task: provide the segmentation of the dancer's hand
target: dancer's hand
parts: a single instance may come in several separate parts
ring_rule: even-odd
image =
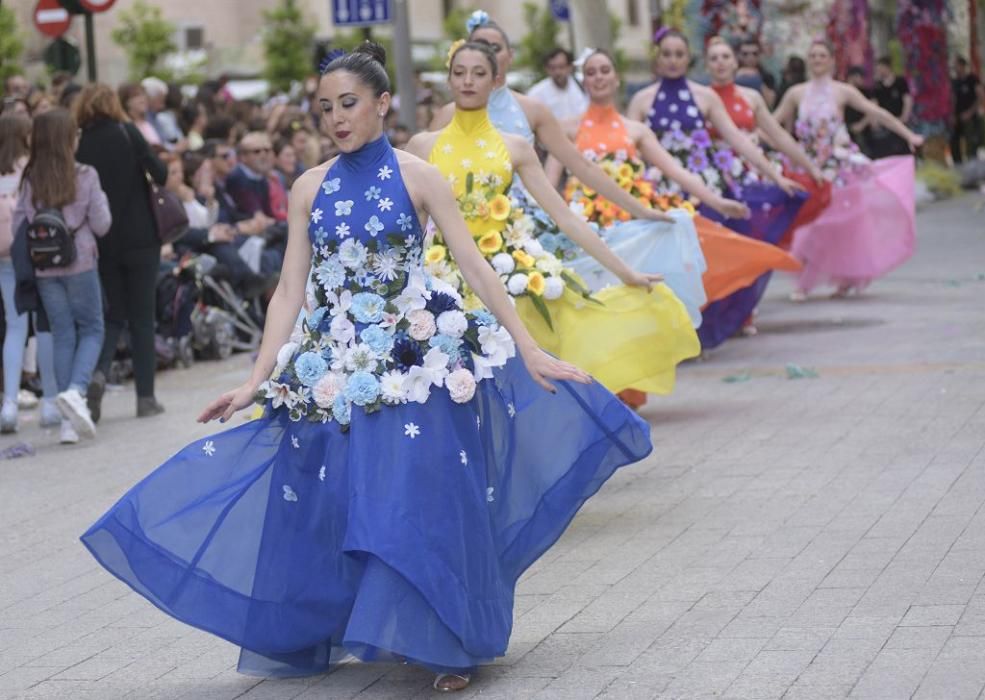
[[[911,151],[913,151],[923,145],[925,141],[924,137],[918,134],[912,133],[908,139],[908,141]]]
[[[549,392],[556,393],[556,387],[550,383],[548,379],[572,381],[584,384],[590,384],[593,380],[591,376],[576,366],[553,357],[538,347],[527,353],[521,353],[527,370],[536,383]]]
[[[711,205],[715,210],[727,218],[732,219],[749,219],[751,215],[749,208],[744,204],[738,201],[724,198],[718,198],[720,199]]]
[[[817,166],[813,166],[809,172],[810,176],[819,187],[823,187],[826,181],[826,180],[822,172]]]
[[[675,220],[668,213],[658,209],[649,209],[646,218],[647,220],[665,222],[672,222]]]
[[[620,276],[620,280],[627,286],[644,288],[648,291],[652,290],[653,285],[663,281],[664,277],[660,274],[642,273],[627,267],[627,268]]]
[[[223,394],[217,399],[207,406],[197,419],[201,423],[207,423],[217,418],[223,423],[238,411],[249,406],[253,403],[257,387],[250,384],[244,384],[239,387]]]
[[[797,192],[805,192],[806,190],[801,184],[782,175],[777,179],[776,183],[788,196],[792,196]]]

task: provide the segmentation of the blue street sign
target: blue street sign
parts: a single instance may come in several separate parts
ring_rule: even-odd
[[[390,0],[333,0],[332,4],[333,10],[333,22],[335,26],[361,26],[387,23],[391,22],[391,5]]]
[[[557,21],[569,21],[570,17],[569,8],[567,0],[550,0],[550,7],[552,14]]]

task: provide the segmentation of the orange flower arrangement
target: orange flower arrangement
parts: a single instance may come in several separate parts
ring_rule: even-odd
[[[658,194],[652,184],[645,176],[646,167],[637,159],[619,160],[612,154],[607,154],[598,162],[599,166],[627,192],[645,206],[665,211],[677,208],[686,210],[693,215],[694,206],[679,195],[664,195]],[[618,221],[626,221],[632,218],[629,214],[604,198],[572,177],[566,185],[564,196],[567,201],[579,205],[583,217],[603,228],[607,227]]]

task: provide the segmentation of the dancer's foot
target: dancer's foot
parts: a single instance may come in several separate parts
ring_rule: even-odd
[[[856,293],[857,289],[852,285],[840,285],[830,297],[832,299],[844,299]]]
[[[754,336],[758,334],[758,330],[756,326],[752,323],[748,323],[741,328],[741,334],[746,337],[750,337]]]
[[[795,291],[790,293],[789,298],[790,302],[800,303],[804,302],[808,299],[806,293],[800,290]]]
[[[617,393],[620,400],[635,411],[642,407],[647,402],[647,394],[641,391],[633,389],[627,389]]]
[[[433,683],[433,688],[440,692],[458,692],[463,690],[468,687],[471,681],[471,674],[458,674],[445,673],[437,675]]]

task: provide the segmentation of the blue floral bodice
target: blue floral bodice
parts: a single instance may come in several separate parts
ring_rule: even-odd
[[[385,406],[410,402],[425,403],[434,389],[447,390],[456,404],[471,401],[477,381],[493,376],[491,370],[516,354],[511,337],[488,312],[465,313],[457,290],[426,273],[422,263],[422,228],[402,177],[396,153],[384,136],[356,151],[341,155],[326,173],[312,205],[307,234],[312,245],[313,307],[302,319],[299,337],[282,346],[272,378],[262,388],[261,398],[275,409],[285,406],[293,420],[335,421],[348,426],[354,406],[371,413]]]

